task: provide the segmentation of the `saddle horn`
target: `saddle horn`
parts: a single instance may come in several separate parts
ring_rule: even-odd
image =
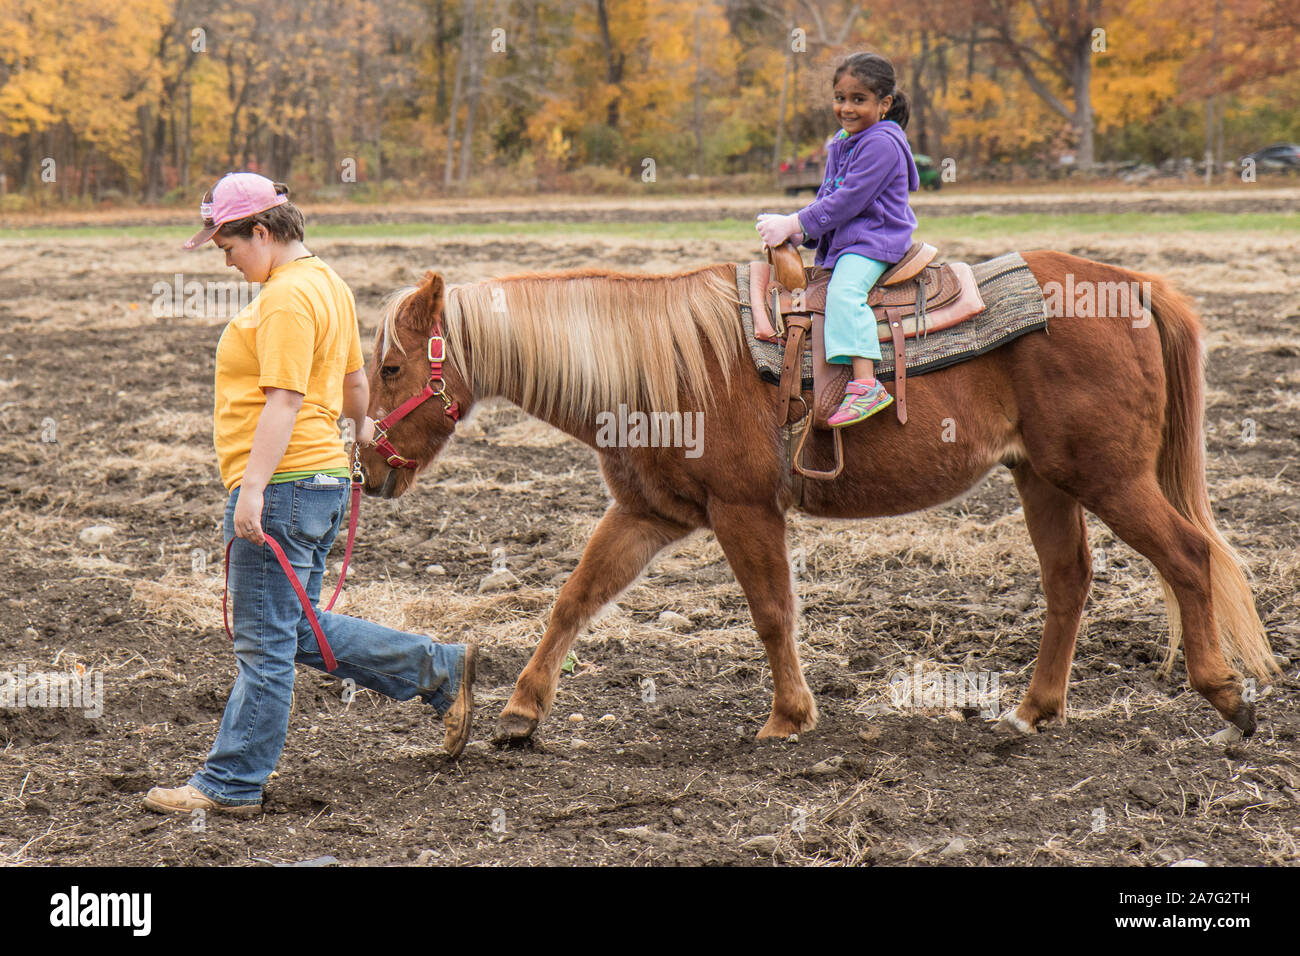
[[[787,240],[774,249],[765,245],[766,258],[773,268],[773,278],[788,290],[795,291],[806,287],[806,274],[802,256],[792,242]]]

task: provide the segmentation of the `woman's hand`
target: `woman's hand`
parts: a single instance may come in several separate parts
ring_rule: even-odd
[[[787,240],[796,236],[802,236],[803,231],[797,214],[786,215],[768,214],[761,214],[758,218],[756,228],[764,243],[771,248],[775,248]]]
[[[368,447],[373,444],[375,427],[375,421],[368,416],[363,416],[362,424],[357,439],[357,443],[362,447]]]
[[[265,539],[261,523],[261,515],[263,508],[263,488],[241,485],[233,517],[235,534],[259,546],[263,544]]]

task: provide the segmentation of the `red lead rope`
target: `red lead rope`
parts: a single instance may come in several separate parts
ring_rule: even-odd
[[[268,534],[264,534],[265,542],[272,550],[297,597],[316,637],[326,670],[332,672],[338,667],[336,661],[306,592],[280,544]],[[350,511],[344,559],[337,585],[325,609],[330,611],[341,592],[352,554],[359,513],[362,485],[361,480],[353,479],[351,483]],[[225,556],[225,585],[223,589],[223,622],[228,636],[233,640],[233,635],[229,623],[227,609],[229,566],[230,552],[235,540],[233,537],[227,546]]]

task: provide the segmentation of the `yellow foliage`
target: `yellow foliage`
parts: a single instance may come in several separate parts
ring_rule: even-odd
[[[1098,129],[1103,131],[1147,119],[1157,111],[1169,106],[1180,91],[1179,72],[1183,63],[1200,40],[1174,6],[1154,0],[1130,0],[1120,13],[1106,22],[1107,51],[1095,56],[1091,92],[1094,115]]]

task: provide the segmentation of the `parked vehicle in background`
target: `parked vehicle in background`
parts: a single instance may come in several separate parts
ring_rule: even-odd
[[[792,157],[781,164],[778,173],[778,186],[789,196],[795,196],[805,189],[816,193],[822,182],[827,154],[824,146],[801,157]]]
[[[1261,172],[1295,173],[1300,172],[1300,145],[1292,143],[1283,143],[1269,146],[1242,157],[1237,163],[1239,171],[1248,162],[1253,161],[1256,171]]]
[[[933,163],[930,157],[926,155],[913,153],[913,157],[918,171],[921,188],[936,191],[941,187],[941,172]]]

